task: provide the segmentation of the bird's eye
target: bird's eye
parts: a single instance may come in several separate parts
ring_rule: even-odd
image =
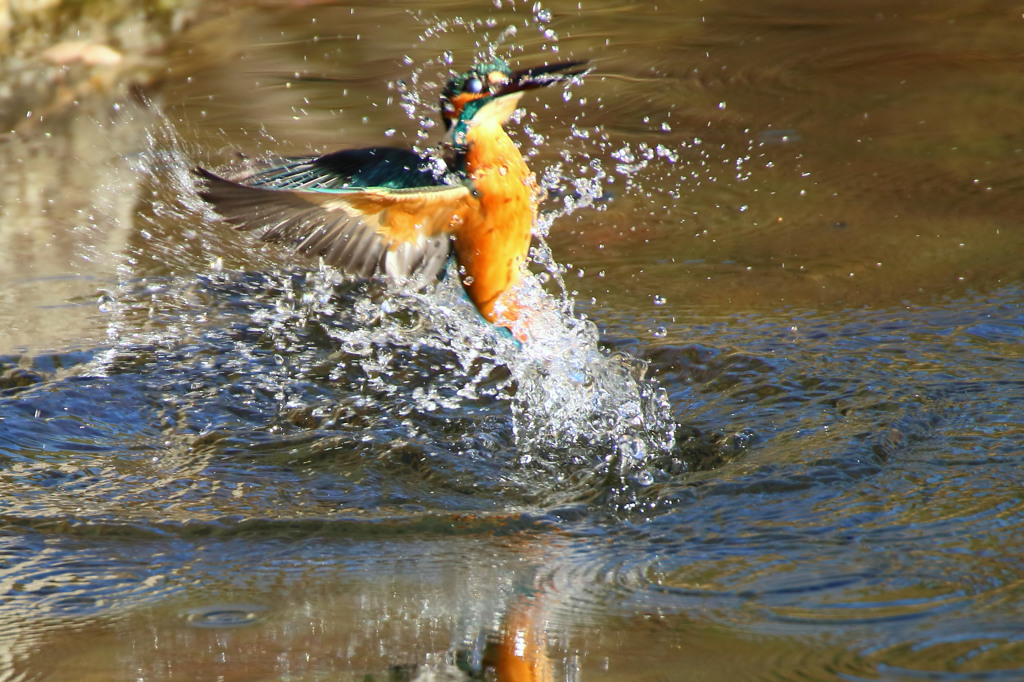
[[[478,77],[474,76],[466,80],[463,90],[464,89],[465,92],[474,94],[482,92],[484,86],[481,80]]]

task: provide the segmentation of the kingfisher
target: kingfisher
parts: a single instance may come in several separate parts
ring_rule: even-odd
[[[572,61],[516,70],[497,58],[450,78],[440,97],[440,113],[446,131],[442,159],[406,149],[378,146],[338,151],[320,156],[275,159],[229,178],[199,167],[200,195],[236,230],[260,229],[262,241],[293,244],[296,253],[320,259],[347,274],[363,278],[381,275],[396,283],[421,287],[438,278],[453,255],[465,293],[485,320],[509,330],[520,342],[527,338],[526,308],[516,296],[526,270],[532,230],[544,192],[504,127],[526,91],[586,74],[585,62]]]

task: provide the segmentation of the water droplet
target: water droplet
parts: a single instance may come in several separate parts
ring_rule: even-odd
[[[643,486],[651,485],[654,481],[654,477],[650,471],[645,469],[637,472],[634,476],[635,481],[639,484]]]
[[[98,306],[100,312],[109,313],[113,311],[116,307],[115,301],[113,299],[109,294],[104,294],[99,297]]]

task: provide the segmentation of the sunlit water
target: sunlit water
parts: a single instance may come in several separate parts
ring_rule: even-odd
[[[487,16],[471,7],[409,13],[386,8],[264,7],[202,22],[180,40],[168,82],[151,103],[89,108],[49,136],[4,143],[24,195],[5,199],[4,223],[39,237],[7,262],[31,261],[0,302],[11,340],[0,361],[0,515],[0,678],[9,679],[513,679],[1019,679],[1024,672],[1021,472],[1024,316],[1020,309],[1020,102],[1008,84],[1019,74],[1019,17],[1003,7],[922,6],[901,15],[882,3],[664,9],[503,4]],[[238,154],[296,153],[383,142],[428,150],[440,135],[432,106],[449,70],[492,52],[519,61],[590,58],[597,69],[581,83],[528,100],[513,132],[551,196],[538,229],[530,293],[545,313],[532,341],[522,346],[479,320],[451,276],[423,293],[352,281],[231,232],[198,201],[189,170],[196,164],[230,164]],[[67,189],[34,202],[26,179],[61,172]]]

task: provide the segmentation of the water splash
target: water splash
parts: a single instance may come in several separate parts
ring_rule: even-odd
[[[412,393],[414,410],[461,410],[467,401],[483,399],[508,401],[519,464],[552,475],[549,482],[554,490],[589,488],[596,482],[616,484],[624,480],[645,487],[660,475],[653,462],[673,449],[675,425],[666,393],[655,381],[645,376],[647,363],[623,353],[609,354],[600,349],[595,323],[572,313],[573,301],[564,292],[554,295],[544,287],[555,279],[529,274],[517,297],[529,312],[529,338],[520,345],[501,329],[485,324],[466,299],[453,271],[434,290],[415,292],[393,290],[381,293],[382,298],[365,297],[356,301],[351,311],[356,324],[332,325],[328,332],[341,351],[363,358],[362,369],[372,374],[378,390]],[[394,349],[411,346],[422,353],[431,350],[454,355],[456,361],[447,366],[448,375],[412,389],[401,381],[407,377],[406,359]]]
[[[527,278],[520,297],[531,311],[530,341],[521,348],[491,331],[481,335],[478,318],[452,314],[467,307],[452,287],[440,298],[416,297],[421,313],[433,325],[444,346],[458,356],[466,369],[483,356],[508,369],[511,378],[498,389],[509,391],[516,444],[523,463],[551,469],[568,460],[583,466],[587,472],[626,477],[642,484],[651,482],[655,475],[646,468],[651,456],[669,451],[674,445],[674,426],[665,392],[645,375],[646,363],[624,355],[611,356],[600,351],[596,326],[574,314],[572,296],[564,282],[565,267],[556,261],[544,240],[554,221],[586,208],[601,208],[613,176],[604,169],[602,158],[610,152],[604,132],[572,120],[572,149],[562,152],[562,160],[539,170],[540,182],[557,203],[544,211],[535,227],[536,244],[530,253],[533,266],[540,273]],[[475,59],[508,58],[523,47],[508,45],[519,33],[516,22],[503,27],[494,19],[446,19],[418,14],[417,18],[426,25],[419,38],[422,43],[455,31],[477,35]],[[444,81],[426,76],[439,66],[449,71],[454,61],[451,52],[442,52],[437,60],[419,65],[407,82],[397,83],[407,115],[421,124],[420,140],[434,127],[436,96]],[[512,135],[520,139],[526,158],[535,157],[546,139],[537,129],[537,115],[529,110],[514,117]],[[536,29],[542,36],[541,50],[557,52],[559,36],[549,27],[553,15],[539,3],[532,3],[529,17],[521,26]],[[645,166],[654,158],[677,160],[662,144],[652,149],[641,143],[637,165]],[[625,150],[614,161],[616,171],[628,179],[632,173],[623,167]],[[564,89],[563,101],[572,102],[571,85]],[[471,380],[466,392],[474,396],[476,381]]]
[[[201,155],[187,148],[173,124],[158,113],[147,151],[138,158],[137,169],[150,189],[148,203],[136,218],[140,239],[127,251],[119,285],[104,294],[102,305],[109,311],[111,349],[97,357],[95,372],[103,373],[138,346],[170,348],[201,339],[217,348],[230,348],[239,379],[255,392],[276,397],[280,413],[303,409],[304,395],[296,381],[328,382],[340,396],[350,390],[352,407],[392,410],[402,438],[443,436],[414,420],[415,415],[463,413],[484,401],[506,403],[518,464],[536,482],[538,469],[554,491],[577,491],[610,481],[646,486],[658,477],[652,461],[673,448],[675,426],[665,391],[646,375],[643,360],[601,350],[596,325],[575,312],[573,295],[564,282],[566,267],[556,261],[544,240],[554,221],[586,208],[600,208],[610,179],[599,156],[604,144],[599,130],[573,124],[573,139],[587,148],[573,158],[572,174],[561,161],[539,169],[540,180],[556,201],[539,218],[531,258],[534,273],[527,277],[518,298],[531,313],[529,340],[521,346],[502,330],[484,323],[466,298],[454,271],[428,291],[406,291],[374,283],[339,301],[339,290],[352,285],[332,268],[305,266],[303,276],[274,262],[280,251],[243,249],[235,236],[218,238],[218,221],[197,195],[191,170]],[[420,65],[400,88],[404,110],[420,125],[420,140],[427,139],[435,126],[435,97],[452,59],[444,53],[435,62]],[[435,22],[423,38],[450,30],[484,31],[477,45],[487,58],[512,35],[489,20]],[[544,140],[528,118],[514,130],[530,157]],[[551,16],[536,4],[531,20],[547,39],[558,40],[546,27]],[[211,304],[210,297],[225,294],[245,300],[227,307]],[[217,329],[218,324],[257,332],[255,337]],[[266,272],[258,281],[248,282],[244,271]]]
[[[653,381],[645,378],[646,363],[625,354],[606,355],[599,349],[596,326],[586,320],[553,315],[550,325],[537,335],[509,365],[518,386],[513,400],[514,430],[522,462],[537,464],[559,476],[566,462],[575,467],[565,481],[580,473],[627,479],[645,486],[654,481],[655,472],[649,469],[652,457],[670,451],[674,444],[674,425],[665,391]]]

